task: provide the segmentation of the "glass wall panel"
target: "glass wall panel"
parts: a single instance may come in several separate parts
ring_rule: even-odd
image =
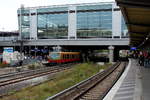
[[[30,25],[29,14],[29,10],[22,9],[20,13],[20,10],[18,10],[19,17],[18,18],[19,22],[18,20],[19,24],[19,28],[21,28],[21,36],[22,39],[29,39],[30,37]],[[21,27],[20,26],[20,16],[21,18]],[[21,17],[20,15],[21,12]]]
[[[103,9],[112,9],[112,4],[103,4],[101,5],[87,5],[79,6],[78,5],[77,10],[90,10]]]
[[[66,7],[56,7],[52,8],[44,8],[38,9],[38,13],[39,13],[42,12],[40,13],[47,12],[56,12],[67,11],[69,9]]]
[[[42,8],[44,9],[39,9],[38,12],[38,21],[37,19],[38,25],[38,34],[37,34],[39,39],[56,39],[67,38],[68,34],[68,12],[66,7],[64,12],[63,10],[65,9],[63,8],[64,9],[58,8],[46,8],[48,9]]]
[[[77,9],[77,37],[80,38],[94,38],[111,37],[112,35],[112,5],[110,4],[106,4],[104,5],[94,5],[78,6]]]
[[[128,30],[123,17],[122,15],[121,20],[121,36],[124,37],[128,37]]]

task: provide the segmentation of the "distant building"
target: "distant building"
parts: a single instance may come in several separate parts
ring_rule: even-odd
[[[73,39],[102,38],[123,38],[128,36],[126,27],[120,10],[118,6],[113,2],[107,2],[105,3],[98,3],[80,4],[60,5],[49,6],[39,7],[23,8],[23,7],[18,9],[18,14],[19,28],[22,34],[22,35],[19,36],[25,39]]]

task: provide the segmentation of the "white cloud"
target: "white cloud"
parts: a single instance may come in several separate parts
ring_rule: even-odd
[[[17,10],[20,6],[22,4],[24,4],[25,7],[29,7],[42,6],[54,5],[67,4],[84,3],[100,2],[110,2],[115,0],[5,0],[1,2],[0,5],[0,13],[1,11],[0,18],[0,31],[2,30],[7,31],[16,30],[18,29],[18,25]]]

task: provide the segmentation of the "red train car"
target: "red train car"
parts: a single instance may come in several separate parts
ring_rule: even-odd
[[[51,64],[65,63],[77,61],[80,61],[80,52],[50,52],[48,58],[48,63]]]

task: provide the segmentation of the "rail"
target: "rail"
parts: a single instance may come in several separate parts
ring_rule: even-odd
[[[60,67],[60,66],[56,68],[57,67],[53,67],[51,70],[49,66],[49,68],[45,68],[45,71],[44,68],[41,72],[39,68],[39,71],[37,71],[37,70],[31,73],[26,73],[25,71],[24,75],[21,75],[21,73],[17,75],[16,76],[18,77],[13,77],[9,78],[9,77],[5,79],[0,81],[0,91],[1,89],[0,93],[0,97],[6,96],[10,94],[9,93],[13,90],[12,89],[16,91],[16,90],[18,91],[23,88],[25,87],[18,87],[17,86],[18,83],[18,86],[20,86],[25,83],[23,82],[25,81],[39,77],[44,77],[48,75],[52,75],[58,72],[72,68],[74,66],[69,66],[73,64],[72,63],[70,64],[65,64]],[[27,85],[24,86],[26,87]],[[11,90],[9,89],[12,88]],[[38,82],[37,84],[39,84]],[[30,84],[29,85],[30,87]]]
[[[46,100],[67,100],[67,98],[71,98],[73,99],[77,97],[82,94],[85,90],[87,90],[94,84],[97,84],[95,83],[94,82],[95,79],[98,80],[100,76],[101,78],[99,81],[103,80],[105,77],[106,76],[112,72],[114,70],[120,65],[120,62],[119,62],[115,64],[103,71],[98,73],[95,75],[94,75],[83,81],[82,81],[79,83],[67,89],[66,89],[63,91],[53,96],[47,98]],[[91,84],[91,80],[93,83],[93,84]],[[90,87],[89,86],[90,84]],[[89,87],[86,87],[87,86]]]
[[[45,67],[41,68],[32,70],[28,70],[17,72],[12,72],[5,74],[0,74],[0,80],[4,78],[10,77],[18,75],[22,75],[28,73],[32,73],[44,70],[48,70],[54,68],[59,68],[61,66],[56,65],[57,66]],[[68,64],[63,64],[62,66],[66,66]]]

